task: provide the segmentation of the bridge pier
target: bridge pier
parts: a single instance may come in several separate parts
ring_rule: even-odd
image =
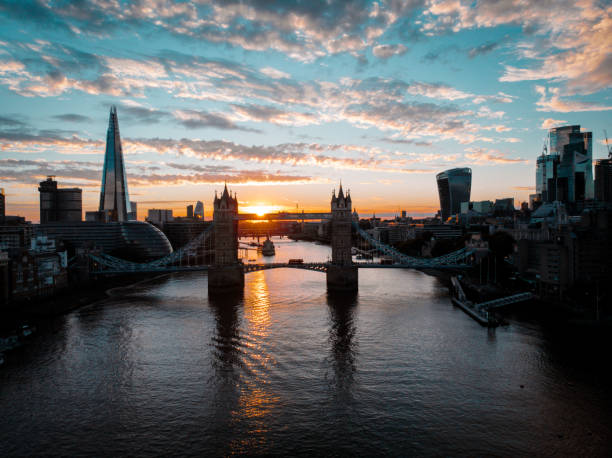
[[[327,279],[327,288],[331,291],[354,291],[358,289],[358,267],[353,265],[349,266],[341,266],[332,264],[327,267],[327,271],[326,275]]]
[[[209,292],[219,293],[220,292],[229,292],[242,290],[244,286],[244,273],[242,264],[238,264],[232,265],[211,265],[208,271],[208,288]]]
[[[333,192],[331,203],[331,234],[332,262],[327,268],[327,286],[328,290],[344,291],[354,291],[358,289],[358,271],[357,266],[353,264],[351,251],[352,245],[352,232],[351,228],[352,216],[351,208],[352,204],[350,194],[345,196],[341,185],[340,185],[338,197]]]

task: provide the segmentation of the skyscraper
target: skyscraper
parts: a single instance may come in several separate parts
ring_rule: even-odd
[[[198,200],[195,207],[194,216],[199,219],[204,220],[204,206],[202,202]]]
[[[440,201],[441,217],[443,221],[447,220],[450,215],[460,214],[460,208],[461,202],[470,202],[471,182],[471,178],[472,172],[470,168],[455,168],[440,173],[436,176]]]
[[[548,201],[556,200],[566,203],[572,203],[594,198],[594,189],[592,159],[592,132],[581,132],[580,125],[572,125],[549,129],[549,136],[550,154],[559,158],[556,176],[556,197],[549,196]]]
[[[110,113],[103,172],[99,211],[102,212],[110,212],[110,216],[111,221],[127,221],[131,209],[129,197],[120,137],[116,106],[111,106]]]

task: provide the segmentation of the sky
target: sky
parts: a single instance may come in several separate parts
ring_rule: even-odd
[[[144,219],[148,208],[173,208],[175,215],[185,215],[185,206],[201,199],[210,218],[214,194],[226,182],[237,194],[241,207],[268,205],[278,209],[328,210],[332,191],[342,181],[360,215],[392,215],[403,209],[415,216],[433,215],[439,207],[435,173],[454,167],[472,167],[472,201],[514,197],[517,205],[535,191],[535,160],[541,153],[548,128],[575,123],[594,133],[593,159],[607,157],[604,128],[612,135],[612,4],[602,0],[520,0],[258,1],[204,0],[196,2],[95,0],[87,1],[0,1],[0,186],[6,190],[7,212],[38,221],[38,182],[54,174],[60,186],[83,188],[83,210],[97,210],[110,105],[117,106],[131,200],[138,202],[139,219]]]

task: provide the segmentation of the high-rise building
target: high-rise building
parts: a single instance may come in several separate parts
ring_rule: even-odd
[[[187,218],[193,218],[194,216],[194,209],[193,205],[189,205],[186,207],[187,213],[187,215],[186,213]]]
[[[560,158],[558,154],[543,154],[537,159],[536,166],[536,194],[540,195],[541,200],[545,202],[551,202],[556,200],[557,171]]]
[[[58,188],[57,183],[50,175],[46,180],[41,182],[38,189],[40,193],[40,223],[43,224],[55,222],[69,222],[82,221],[82,190],[78,188]]]
[[[596,161],[595,168],[595,199],[602,202],[612,203],[612,158],[607,159],[601,159]]]
[[[452,215],[459,214],[461,202],[470,202],[471,182],[472,172],[470,168],[455,168],[440,173],[436,176],[439,194],[442,220],[445,221]]]
[[[129,214],[131,210],[127,182],[121,144],[116,107],[112,105],[110,112],[103,171],[99,211],[111,211],[111,220],[121,222],[129,220]]]
[[[204,220],[204,206],[202,202],[201,201],[197,201],[195,208],[194,214],[195,218],[198,218]]]
[[[567,203],[594,199],[594,189],[592,163],[592,132],[581,132],[580,125],[574,125],[550,129],[549,134],[550,154],[559,156],[559,162],[557,173],[556,200]]]
[[[5,220],[5,198],[4,189],[0,187],[0,224],[3,224]]]
[[[555,127],[549,130],[549,148],[547,154],[543,154],[537,159],[536,170],[536,192],[540,197],[542,202],[551,202],[558,201],[568,204],[593,199],[594,195],[594,188],[592,164],[592,132],[582,132],[579,125]]]
[[[128,220],[132,221],[136,221],[137,219],[137,202],[133,201],[130,201],[130,212],[128,212]]]

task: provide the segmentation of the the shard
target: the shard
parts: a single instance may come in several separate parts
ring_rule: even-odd
[[[116,107],[112,106],[110,110],[109,124],[107,134],[106,147],[102,180],[99,211],[109,215],[108,221],[127,221],[131,210],[126,176],[121,144]]]

